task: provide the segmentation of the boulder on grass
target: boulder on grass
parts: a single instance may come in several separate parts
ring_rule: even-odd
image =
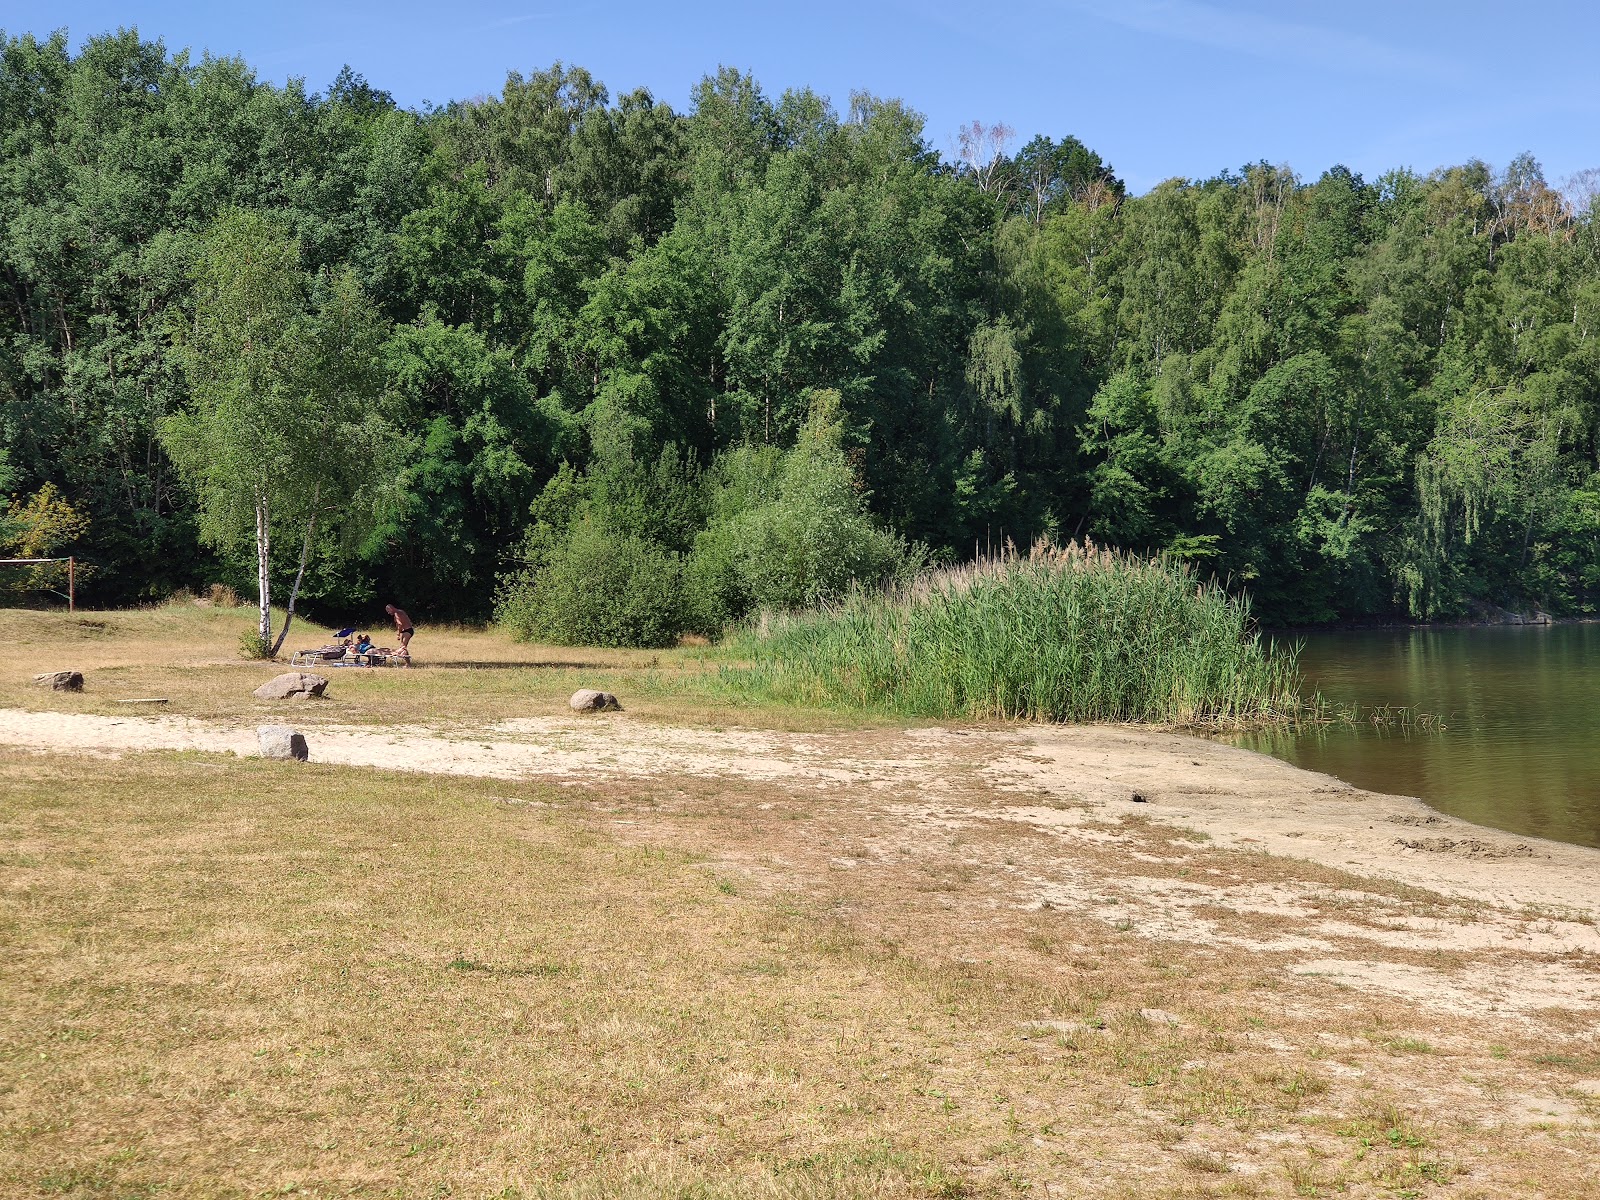
[[[622,706],[614,694],[591,689],[580,689],[570,697],[569,706],[574,712],[595,712],[622,711]]]
[[[269,759],[308,761],[308,747],[305,737],[299,732],[288,726],[258,726],[258,741],[261,757]]]
[[[323,695],[329,681],[325,677],[305,672],[287,672],[279,675],[256,689],[253,694],[256,698],[264,700],[303,699]]]
[[[63,670],[35,675],[33,680],[36,685],[58,691],[82,692],[85,678],[81,672],[73,670]]]

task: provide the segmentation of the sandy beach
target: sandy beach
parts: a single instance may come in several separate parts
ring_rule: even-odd
[[[1368,792],[1254,752],[1185,733],[1125,727],[940,727],[831,733],[677,727],[620,715],[511,719],[470,727],[353,727],[321,722],[314,703],[285,712],[307,732],[312,761],[353,767],[572,785],[617,793],[617,781],[720,780],[734,796],[754,785],[822,805],[867,837],[971,835],[1008,840],[1000,890],[1020,909],[1088,909],[1108,923],[1128,923],[1147,938],[1242,948],[1272,955],[1286,974],[1321,975],[1354,989],[1402,998],[1443,1012],[1525,1018],[1554,1007],[1579,1012],[1600,1008],[1600,851],[1504,834],[1446,817],[1416,800]],[[255,755],[255,726],[175,717],[125,717],[0,709],[0,744],[40,751],[118,755],[153,750]],[[1143,844],[1151,835],[1261,856],[1271,880],[1235,881],[1216,869],[1175,878],[1166,857]],[[618,829],[637,836],[674,815],[659,807],[616,817]],[[1426,953],[1458,956],[1448,971],[1416,961]],[[837,862],[844,870],[871,864],[868,853]],[[1120,895],[1115,903],[1101,902],[1108,886]]]

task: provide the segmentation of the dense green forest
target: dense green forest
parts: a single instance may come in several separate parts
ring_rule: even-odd
[[[423,617],[503,615],[530,633],[573,640],[665,642],[764,606],[812,602],[847,585],[1045,535],[1170,554],[1249,592],[1268,622],[1460,615],[1477,601],[1575,614],[1600,602],[1600,232],[1589,212],[1546,184],[1533,158],[1365,179],[1337,166],[1313,180],[1264,163],[1131,196],[1100,156],[1061,129],[1023,142],[999,127],[962,130],[959,153],[941,157],[918,115],[900,102],[855,94],[844,112],[806,90],[770,98],[750,76],[726,69],[702,79],[683,114],[639,90],[615,97],[578,67],[509,75],[500,94],[408,111],[348,69],[323,92],[261,82],[241,60],[193,58],[128,31],[84,42],[0,37],[0,487],[0,534],[16,552],[77,554],[93,603],[125,604],[220,580],[253,589],[255,553],[205,513],[192,420],[208,361],[197,298],[225,243],[281,245],[299,281],[279,298],[303,309],[305,398],[328,370],[371,391],[359,422],[317,434],[331,480],[353,461],[381,465],[350,510],[324,503],[303,594],[335,614],[393,598]],[[305,509],[285,512],[272,569],[290,577],[306,541]],[[361,336],[328,342],[330,311]]]

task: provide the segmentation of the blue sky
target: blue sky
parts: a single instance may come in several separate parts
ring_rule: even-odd
[[[267,79],[299,75],[321,88],[345,62],[408,105],[495,92],[509,69],[532,71],[558,59],[587,67],[616,93],[641,85],[680,109],[697,78],[724,63],[753,71],[770,94],[808,85],[845,107],[852,89],[900,97],[927,116],[929,141],[947,153],[957,126],[975,119],[1009,124],[1020,133],[1075,134],[1097,150],[1140,192],[1173,175],[1197,177],[1259,159],[1289,164],[1306,179],[1339,162],[1372,178],[1397,165],[1422,171],[1479,157],[1498,167],[1524,149],[1539,157],[1552,184],[1600,162],[1600,94],[1592,62],[1600,48],[1600,5],[1554,0],[1526,7],[1474,0],[1338,0],[1334,3],[1254,0],[820,0],[781,5],[708,0],[677,3],[463,0],[452,3],[371,2],[181,3],[152,0],[0,0],[0,27],[10,34],[68,28],[75,46],[89,35],[129,24],[175,48],[243,56]]]

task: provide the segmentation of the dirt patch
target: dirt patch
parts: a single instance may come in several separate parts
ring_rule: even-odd
[[[1437,814],[1420,814],[1404,813],[1391,816],[1387,819],[1393,824],[1416,827],[1423,827],[1440,824],[1445,819]]]
[[[56,750],[4,753],[0,897],[16,970],[7,977],[12,1111],[61,1113],[20,1128],[0,1154],[0,1188],[53,1189],[64,1165],[120,1194],[158,1176],[198,1181],[175,1197],[223,1195],[217,1180],[317,1192],[500,1194],[643,1148],[668,1147],[695,1173],[769,1165],[803,1189],[812,1172],[853,1182],[877,1170],[884,1186],[843,1197],[1424,1195],[1462,1175],[1462,1195],[1581,1194],[1599,1146],[1588,1083],[1599,1077],[1600,936],[1586,911],[1486,901],[1483,896],[1263,850],[1274,808],[1293,807],[1304,843],[1349,804],[1394,863],[1493,874],[1529,865],[1394,851],[1384,798],[1331,790],[1325,781],[1166,734],[1118,730],[886,730],[835,736],[683,729],[610,719],[394,732],[395,739],[314,725],[313,749],[384,756],[404,772],[107,748],[111,763]],[[254,730],[151,719],[119,738],[249,739]],[[1176,770],[1201,794],[1149,782]],[[159,1130],[126,1156],[126,1130]]]
[[[883,729],[837,733],[677,727],[621,714],[581,718],[535,717],[458,727],[372,729],[317,722],[316,710],[301,708],[314,763],[575,785],[664,781],[650,805],[627,804],[617,824],[650,827],[690,810],[705,818],[735,804],[728,782],[779,787],[788,819],[815,822],[824,811],[845,843],[817,862],[820,870],[870,872],[905,856],[884,843],[901,839],[922,865],[908,886],[920,896],[955,895],[980,880],[989,905],[1029,912],[1078,911],[1140,941],[1208,946],[1258,954],[1282,975],[1311,973],[1451,1012],[1498,1013],[1522,1020],[1555,1005],[1586,1012],[1600,1005],[1590,964],[1600,953],[1595,884],[1600,877],[1600,851],[1493,836],[1406,799],[1363,792],[1253,752],[1176,733],[1119,727]],[[254,756],[255,727],[178,717],[124,718],[0,709],[0,743],[43,750],[118,754],[159,749]],[[1426,825],[1429,837],[1396,839],[1394,825]],[[683,793],[689,779],[706,781],[702,791]]]

